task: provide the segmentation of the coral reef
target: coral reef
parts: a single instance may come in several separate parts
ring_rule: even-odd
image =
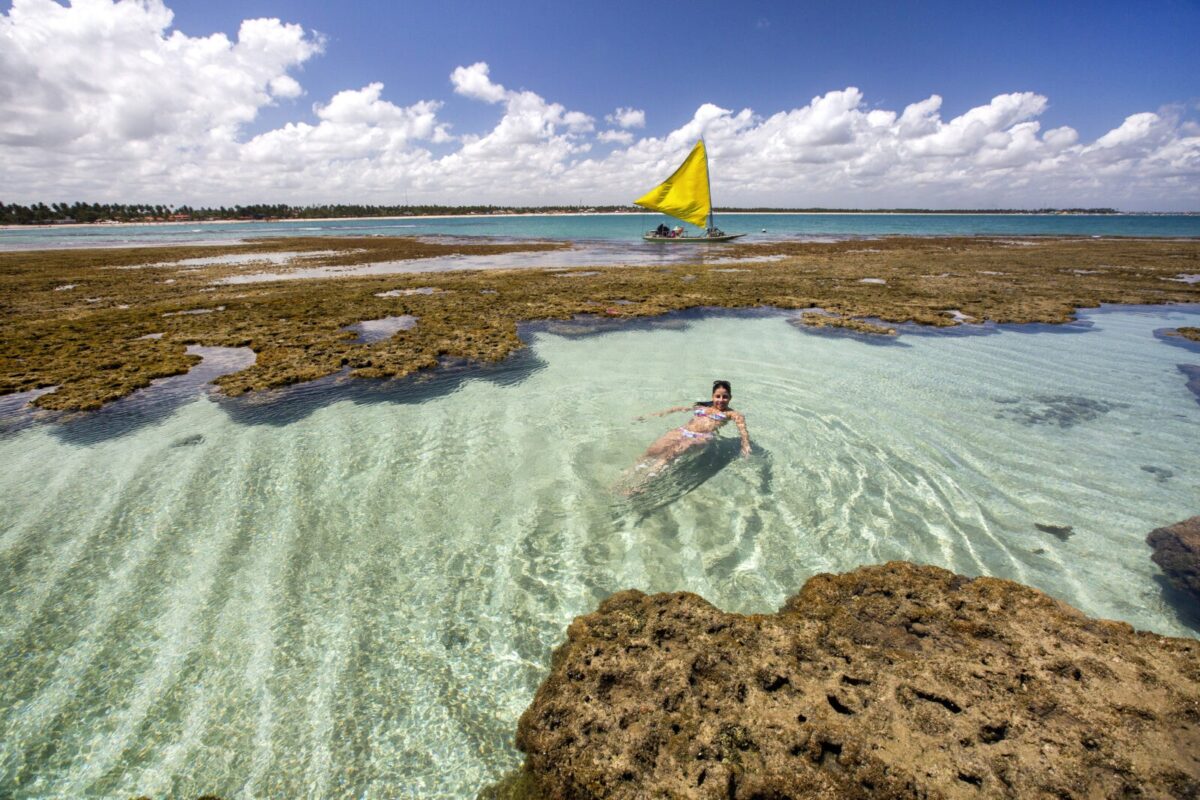
[[[746,616],[722,612],[695,595],[621,592],[570,625],[566,642],[554,653],[551,673],[521,719],[516,742],[527,755],[524,773],[530,796],[569,798],[712,797],[1196,797],[1200,791],[1200,642],[1139,632],[1122,623],[1092,619],[1036,590],[1002,579],[965,577],[934,567],[895,562],[838,575],[816,575],[776,614]]]
[[[863,320],[828,314],[807,312],[802,314],[800,322],[803,326],[815,328],[835,328],[857,333],[882,336],[896,336],[896,329],[871,323]]]
[[[561,271],[528,269],[340,277],[234,284],[218,281],[262,270],[244,260],[249,254],[296,256],[271,272],[416,259],[455,254],[485,254],[557,249],[565,245],[437,242],[403,237],[265,239],[238,245],[0,253],[0,395],[58,386],[34,401],[39,406],[60,409],[94,409],[163,377],[187,371],[196,361],[184,351],[189,344],[252,348],[258,356],[253,366],[218,380],[223,391],[232,395],[307,381],[346,370],[359,377],[400,377],[452,359],[497,362],[522,346],[516,326],[533,320],[568,320],[587,313],[627,319],[698,307],[822,309],[834,316],[824,324],[879,334],[889,329],[863,319],[946,327],[966,319],[1001,323],[1070,321],[1076,308],[1118,303],[1200,302],[1200,285],[1170,281],[1181,269],[1200,272],[1200,242],[1192,240],[1100,239],[883,238],[864,251],[860,242],[818,243],[784,242],[734,245],[697,256],[697,263],[670,266],[598,268],[587,278],[563,279]],[[364,347],[346,327],[362,321],[406,315],[420,318],[420,325]],[[182,266],[180,260],[199,258],[206,263]]]

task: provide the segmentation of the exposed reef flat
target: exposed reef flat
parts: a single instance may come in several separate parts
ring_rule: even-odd
[[[618,593],[568,627],[567,641],[555,651],[550,673],[520,722],[516,743],[526,754],[525,770],[505,786],[531,797],[581,798],[882,797],[1200,797],[1200,642],[1136,631],[1127,624],[1093,619],[1021,583],[991,578],[969,579],[938,568],[895,562],[838,575],[816,575],[775,614],[746,616],[722,612],[694,594]]]
[[[1200,342],[1200,327],[1183,327],[1176,329],[1177,334],[1191,341]]]
[[[804,312],[798,320],[799,326],[814,328],[833,328],[871,335],[886,336],[896,336],[896,329],[871,323],[860,319],[833,314]]]
[[[517,324],[534,320],[562,320],[585,314],[636,318],[696,307],[822,309],[833,317],[807,313],[803,319],[865,331],[905,322],[942,327],[973,321],[1064,323],[1077,308],[1109,304],[1200,303],[1200,284],[1176,281],[1178,275],[1200,272],[1200,241],[1148,239],[883,238],[863,249],[862,242],[745,244],[697,254],[695,263],[666,266],[597,268],[567,273],[549,270],[504,270],[345,277],[238,284],[218,283],[260,268],[244,256],[288,252],[293,260],[271,271],[342,266],[459,254],[508,253],[559,248],[565,245],[441,242],[399,237],[322,237],[267,240],[224,246],[13,252],[0,254],[0,395],[56,386],[57,390],[37,397],[36,405],[58,409],[91,409],[128,394],[157,378],[187,371],[196,360],[184,351],[188,344],[252,348],[257,355],[254,365],[217,381],[231,395],[306,381],[346,370],[359,377],[397,377],[437,366],[444,358],[497,362],[521,346]],[[408,315],[420,319],[419,325],[364,347],[348,327],[363,321]],[[179,266],[179,260],[201,258],[207,266]],[[225,254],[243,257],[209,263]]]

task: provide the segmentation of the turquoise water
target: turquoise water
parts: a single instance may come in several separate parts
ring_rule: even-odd
[[[206,224],[114,225],[0,229],[0,249],[153,245],[195,243],[224,243],[265,236],[432,235],[585,241],[615,241],[641,244],[640,235],[667,218],[652,214],[620,215],[555,215],[341,220]],[[720,214],[717,221],[725,231],[750,234],[742,241],[893,235],[937,236],[986,234],[1019,236],[1038,235],[1200,237],[1200,215],[989,215],[903,214]]]
[[[1096,311],[1067,328],[972,329],[976,335],[906,335],[889,345],[800,331],[782,314],[681,315],[624,326],[546,324],[526,331],[531,347],[496,369],[449,371],[432,380],[387,383],[327,380],[268,396],[230,400],[197,390],[198,379],[172,379],[107,410],[65,423],[29,422],[9,413],[0,445],[0,796],[191,796],[210,791],[227,797],[464,797],[521,763],[512,734],[570,620],[619,588],[696,591],[725,610],[772,612],[812,574],[898,558],[1023,581],[1097,616],[1176,636],[1198,635],[1165,600],[1144,539],[1149,529],[1194,515],[1200,493],[1199,404],[1178,364],[1200,364],[1200,350],[1156,339],[1154,330],[1200,322],[1200,306]],[[631,500],[611,490],[651,440],[681,419],[633,420],[638,415],[701,398],[716,377],[732,380],[735,406],[746,413],[756,453],[741,461],[732,431]],[[207,374],[242,363],[237,351],[205,350]],[[1038,526],[1071,526],[1065,541]]]

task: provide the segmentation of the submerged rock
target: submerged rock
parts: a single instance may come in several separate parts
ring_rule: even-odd
[[[1176,588],[1189,594],[1196,602],[1200,604],[1200,516],[1195,516],[1170,526],[1156,529],[1147,536],[1147,542],[1154,550],[1151,558],[1163,571],[1168,581]]]
[[[1142,465],[1141,470],[1154,476],[1157,482],[1162,483],[1166,482],[1174,476],[1174,472],[1169,469],[1152,465]]]
[[[1092,421],[1115,409],[1127,408],[1128,404],[1070,395],[1036,395],[1028,399],[1014,398],[995,398],[995,402],[1003,406],[996,414],[997,419],[1012,419],[1026,425],[1053,425],[1063,428],[1071,428],[1080,423]]]
[[[1188,377],[1187,387],[1197,398],[1197,402],[1200,403],[1200,366],[1194,365],[1181,364],[1176,367]]]
[[[175,448],[193,446],[203,443],[205,439],[204,435],[198,433],[176,439],[171,443],[170,447]]]
[[[773,616],[724,613],[694,594],[619,593],[570,625],[567,640],[554,654],[551,672],[521,719],[517,737],[531,785],[547,797],[768,797],[1195,796],[1200,792],[1200,642],[1139,632],[1122,623],[1092,619],[1036,590],[997,578],[970,579],[938,568],[895,562],[839,575],[816,575]]]
[[[1061,541],[1067,541],[1073,534],[1073,527],[1069,525],[1060,525],[1041,523],[1035,523],[1035,528],[1042,532],[1051,534]]]

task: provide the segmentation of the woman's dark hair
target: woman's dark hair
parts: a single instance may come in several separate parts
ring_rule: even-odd
[[[723,388],[729,392],[732,396],[732,391],[731,386],[729,381],[723,380],[715,380],[712,385],[712,392],[714,392],[719,388]]]

